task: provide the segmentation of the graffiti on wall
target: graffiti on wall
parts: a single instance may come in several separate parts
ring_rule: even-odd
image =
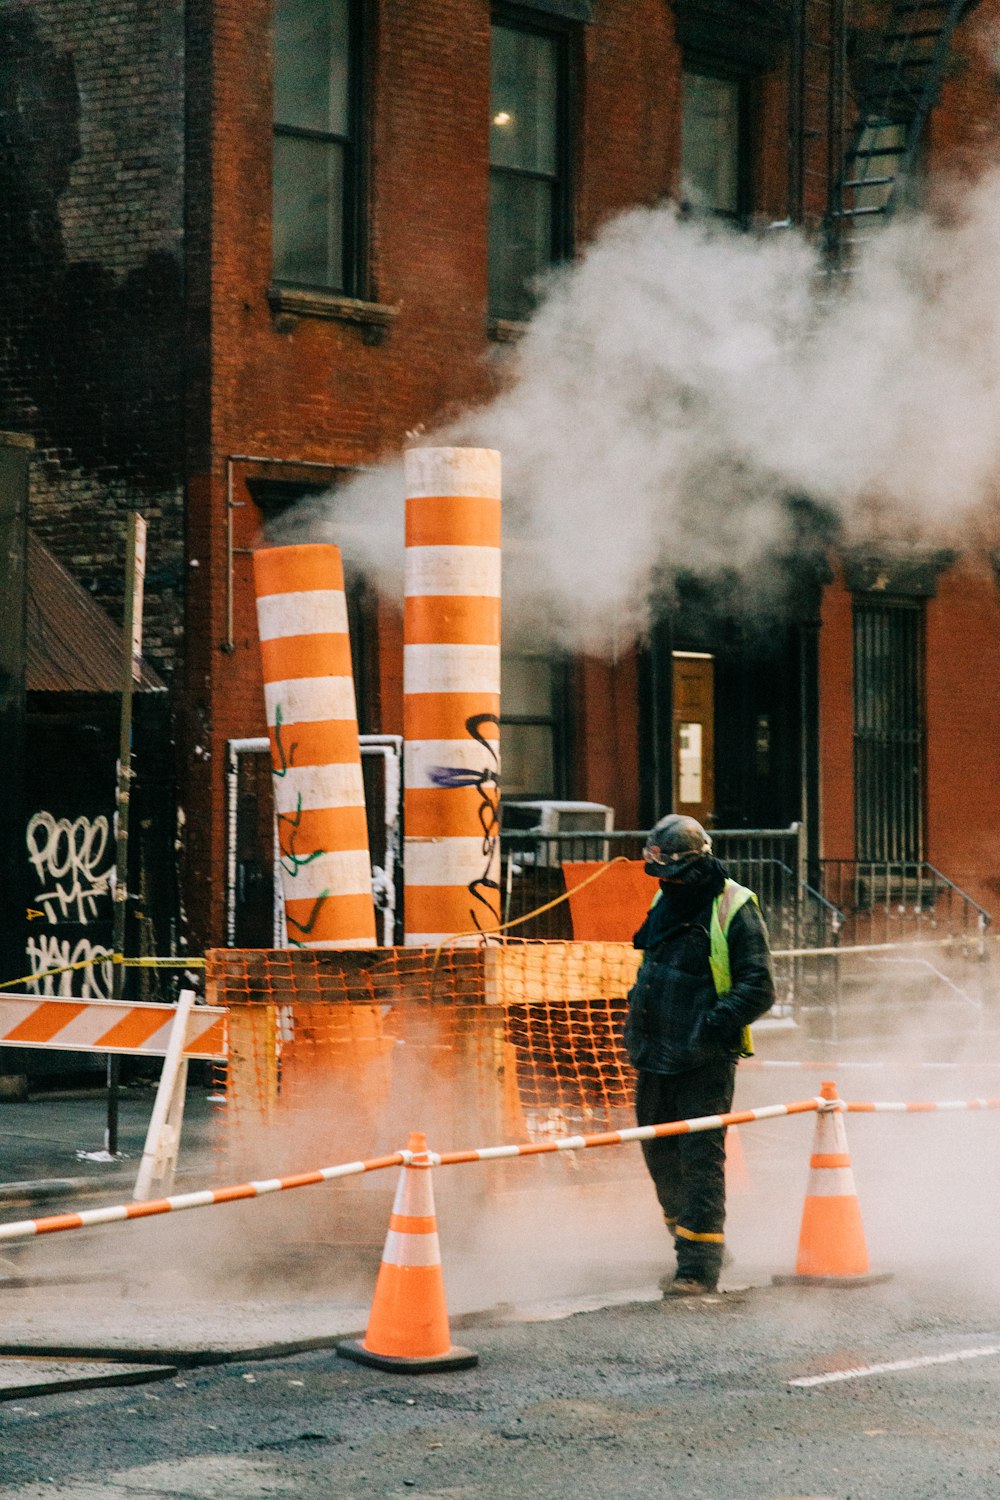
[[[26,949],[30,973],[40,975],[55,968],[66,971],[32,981],[26,988],[38,994],[108,999],[112,992],[111,950],[94,929],[110,926],[114,860],[108,816],[60,818],[42,809],[30,817],[25,839],[31,872],[29,887],[29,934]]]

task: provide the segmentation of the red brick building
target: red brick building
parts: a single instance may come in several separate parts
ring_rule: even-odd
[[[0,30],[16,63],[0,106],[6,169],[17,192],[4,216],[3,270],[17,329],[2,371],[6,428],[33,432],[38,446],[31,519],[57,554],[114,614],[122,511],[137,504],[151,520],[150,657],[173,684],[184,782],[186,905],[192,943],[218,942],[227,930],[228,745],[265,729],[249,552],[288,506],[400,451],[408,431],[433,427],[504,384],[530,304],[532,275],[581,251],[622,209],[674,199],[747,228],[786,221],[828,238],[837,264],[853,206],[886,209],[903,179],[981,170],[995,153],[1000,116],[984,26],[1000,22],[997,1],[938,8],[940,52],[912,62],[920,83],[889,103],[860,145],[874,188],[848,189],[852,125],[886,86],[901,15],[924,7],[828,0],[533,0],[166,0],[161,4],[1,0]],[[508,794],[610,804],[619,828],[640,828],[675,804],[731,829],[806,825],[810,859],[929,862],[990,908],[999,892],[1000,593],[988,550],[848,549],[806,496],[797,504],[796,543],[772,561],[779,586],[763,621],[737,609],[738,588],[682,577],[643,644],[609,661],[512,648],[506,661]],[[401,609],[356,580],[352,598],[361,731],[399,733],[402,719]]]

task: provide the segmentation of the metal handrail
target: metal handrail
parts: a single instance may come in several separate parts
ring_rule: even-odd
[[[984,927],[992,925],[992,917],[990,913],[949,878],[928,862],[924,861],[923,865],[944,885],[956,893],[966,905],[974,909],[979,916]]]

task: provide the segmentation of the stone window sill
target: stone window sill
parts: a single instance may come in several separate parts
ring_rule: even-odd
[[[522,321],[499,318],[488,318],[487,323],[487,331],[489,339],[501,343],[516,343],[523,337],[527,330],[528,324]]]
[[[364,343],[380,344],[399,313],[398,307],[361,300],[322,290],[273,286],[268,289],[267,297],[276,329],[281,332],[291,332],[299,318],[323,319],[352,324],[361,327]]]

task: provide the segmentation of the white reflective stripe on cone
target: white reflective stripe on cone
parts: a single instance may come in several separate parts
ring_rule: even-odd
[[[278,813],[290,815],[300,810],[313,810],[337,807],[363,807],[365,803],[363,777],[359,762],[325,764],[320,766],[288,767],[284,773],[273,777],[275,804]]]
[[[382,1260],[386,1263],[404,1267],[421,1267],[437,1265],[441,1262],[439,1239],[437,1232],[423,1233],[402,1232],[390,1229],[387,1234]]]
[[[408,789],[439,789],[431,774],[440,769],[460,769],[482,773],[484,766],[484,752],[482,744],[468,737],[460,740],[419,740],[407,742],[404,747],[405,784]],[[488,741],[495,746],[499,758],[499,740]]]
[[[427,693],[453,693],[500,695],[500,649],[498,645],[419,644],[404,646],[404,681],[406,694]]]
[[[315,590],[258,596],[257,603],[259,636],[262,641],[312,634],[348,634],[348,620],[345,595],[342,590]]]
[[[499,498],[501,482],[501,456],[498,450],[461,447],[414,447],[406,450],[404,460],[407,495],[413,499],[454,496],[464,498]]]
[[[287,679],[264,683],[264,689],[268,726],[276,726],[279,707],[283,725],[330,721],[355,722],[355,701],[353,678],[327,676]]]
[[[405,561],[405,595],[410,598],[450,596],[499,598],[501,589],[501,552],[499,547],[446,544],[407,547]]]
[[[854,1196],[856,1191],[852,1168],[848,1167],[828,1168],[812,1167],[806,1196],[820,1197],[831,1196]]]
[[[367,895],[371,893],[371,867],[368,852],[363,850],[328,851],[298,862],[294,871],[283,864],[285,878],[285,894],[288,899],[314,898],[323,895]]]
[[[483,878],[485,874],[499,864],[499,847],[492,849],[487,867],[482,837],[444,836],[436,839],[406,838],[404,842],[406,886],[466,886],[471,882]]]

